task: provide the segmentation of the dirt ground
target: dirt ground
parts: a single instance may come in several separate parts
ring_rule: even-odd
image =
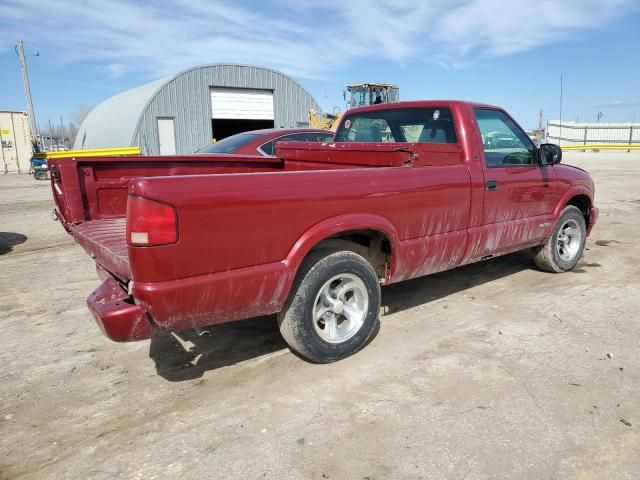
[[[368,347],[349,359],[330,365],[311,365],[288,351],[271,317],[215,327],[211,337],[159,335],[149,341],[119,345],[104,338],[85,307],[85,298],[99,284],[92,261],[50,217],[52,206],[47,183],[16,175],[0,176],[0,421],[0,478],[62,479],[167,478],[200,479],[490,479],[640,479],[640,326],[637,313],[640,306],[640,155],[623,153],[567,154],[564,161],[589,169],[594,176],[601,215],[580,265],[573,273],[555,275],[538,271],[524,252],[382,289],[385,311],[378,334]]]

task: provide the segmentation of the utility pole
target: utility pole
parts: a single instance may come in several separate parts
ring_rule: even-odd
[[[546,139],[546,134],[547,133],[543,134],[544,130],[543,121],[544,123],[544,114],[543,110],[540,110],[539,114],[539,118],[538,129],[536,135],[537,138],[540,143],[545,139]]]
[[[54,151],[53,146],[53,131],[52,126],[50,118],[48,121],[49,125],[50,147],[50,151]],[[56,143],[57,145],[57,140]]]
[[[562,131],[562,117],[563,97],[563,77],[561,74],[560,76],[560,120],[559,137],[558,144],[561,145]]]
[[[45,146],[44,139],[42,135],[42,133],[43,131],[38,121],[37,125],[37,129],[39,133],[40,132],[37,138],[37,140],[39,143],[39,147],[41,151],[44,151],[45,150]]]
[[[36,126],[37,125],[33,105],[30,89],[27,67],[24,50],[24,42],[20,40],[15,48],[19,58],[23,79],[23,83],[29,118],[30,131],[32,138],[38,138],[38,132]]]
[[[62,138],[62,142],[63,148],[65,145],[65,133],[63,119],[61,114],[60,118],[61,132]]]

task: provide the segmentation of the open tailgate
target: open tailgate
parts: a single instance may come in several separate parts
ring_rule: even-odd
[[[98,264],[121,280],[125,281],[131,279],[131,275],[126,238],[126,218],[114,218],[90,221],[75,225],[71,225],[70,230],[75,239],[91,257],[95,259]]]

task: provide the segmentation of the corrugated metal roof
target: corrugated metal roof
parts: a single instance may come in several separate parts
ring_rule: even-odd
[[[108,99],[96,107],[87,117],[80,128],[74,147],[78,149],[139,146],[144,154],[159,154],[157,118],[173,118],[175,122],[176,145],[177,153],[191,153],[211,142],[212,131],[211,116],[211,88],[224,87],[272,90],[274,100],[274,126],[284,128],[308,126],[308,112],[312,110],[321,111],[320,107],[306,90],[294,80],[280,72],[264,67],[234,64],[211,64],[192,67],[176,74],[127,91]]]
[[[147,103],[171,77],[166,77],[129,90],[109,98],[98,105],[88,114],[79,129],[74,145],[74,149],[123,147],[130,146],[135,129]]]

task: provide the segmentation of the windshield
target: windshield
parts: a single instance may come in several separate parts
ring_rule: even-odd
[[[261,137],[261,134],[253,134],[241,133],[228,137],[210,145],[199,150],[195,153],[233,153],[242,147]]]

